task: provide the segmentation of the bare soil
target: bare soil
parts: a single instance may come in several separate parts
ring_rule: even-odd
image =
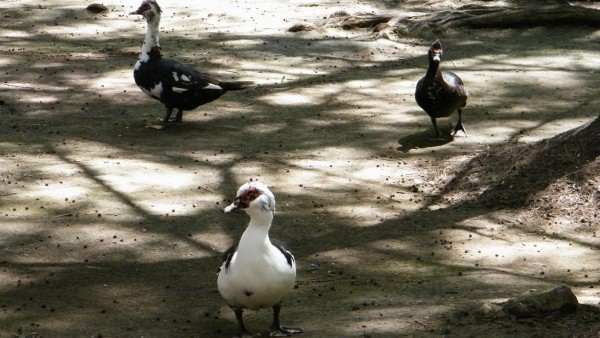
[[[143,39],[145,23],[126,14],[140,6],[137,1],[103,2],[111,10],[103,14],[88,13],[81,1],[4,0],[0,8],[0,337],[230,337],[236,333],[235,317],[216,291],[216,273],[223,251],[240,237],[248,220],[246,215],[225,215],[221,211],[242,183],[258,179],[271,186],[279,207],[271,235],[290,244],[298,261],[298,285],[282,309],[282,322],[305,329],[301,337],[600,337],[600,252],[598,116],[598,33],[594,27],[560,26],[494,30],[456,30],[444,35],[372,39],[369,31],[328,29],[291,33],[286,30],[294,24],[315,21],[338,11],[415,15],[471,3],[501,5],[490,1],[204,1],[198,2],[160,1],[163,11],[161,43],[164,54],[228,80],[253,80],[257,86],[245,91],[229,93],[213,103],[184,114],[184,124],[160,131],[144,128],[163,114],[162,105],[146,97],[133,83],[132,70]],[[461,76],[471,95],[463,118],[469,136],[433,143],[430,120],[414,101],[414,86],[427,67],[426,50],[434,38],[441,38],[445,52],[443,66]],[[553,314],[525,319],[481,311],[482,303],[498,303],[532,289],[545,289],[564,283],[573,289],[581,305],[577,314]],[[266,336],[271,318],[270,311],[247,312],[247,327]],[[439,120],[447,133],[457,116]]]

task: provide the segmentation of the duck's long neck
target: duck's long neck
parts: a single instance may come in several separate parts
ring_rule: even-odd
[[[146,34],[142,48],[139,58],[140,61],[147,61],[152,58],[160,57],[159,31],[159,24],[160,20],[157,18],[155,18],[147,23],[147,29]]]
[[[269,231],[273,218],[273,214],[270,212],[263,212],[257,215],[252,215],[250,222],[247,228],[244,232],[239,242],[238,251],[243,251],[250,250],[255,251],[261,248],[265,248],[271,245],[269,237]]]
[[[440,71],[440,63],[432,60],[430,60],[428,69],[426,75],[427,78],[431,78],[433,79]]]

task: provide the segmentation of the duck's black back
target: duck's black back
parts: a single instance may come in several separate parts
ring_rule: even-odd
[[[146,62],[142,63],[138,69],[134,70],[134,77],[136,84],[149,93],[160,84],[161,90],[156,89],[155,93],[152,97],[162,102],[167,108],[178,108],[184,110],[191,110],[196,108],[201,105],[211,102],[215,100],[224,94],[226,90],[218,86],[220,81],[208,74],[200,72],[184,65],[178,61],[160,58],[162,59],[152,59]]]

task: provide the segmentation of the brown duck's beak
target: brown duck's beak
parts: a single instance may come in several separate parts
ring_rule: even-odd
[[[432,49],[432,59],[439,62],[441,61],[441,57],[443,53],[442,49],[441,48],[439,49]]]

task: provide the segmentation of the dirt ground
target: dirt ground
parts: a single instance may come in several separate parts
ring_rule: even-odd
[[[457,30],[441,36],[401,37],[395,40],[369,38],[369,32],[328,29],[298,33],[285,32],[293,24],[321,19],[337,11],[416,14],[457,7],[475,1],[333,1],[240,0],[187,2],[162,0],[161,46],[166,57],[174,58],[228,80],[251,80],[257,86],[242,92],[231,92],[211,104],[184,114],[184,124],[161,131],[144,128],[163,114],[163,105],[146,97],[133,82],[132,72],[145,32],[145,22],[127,14],[139,6],[139,1],[104,1],[109,13],[92,16],[78,0],[3,0],[0,7],[0,337],[231,337],[237,332],[235,318],[216,290],[216,273],[224,250],[241,236],[249,217],[221,213],[243,182],[259,179],[269,185],[279,202],[271,235],[288,243],[298,260],[298,286],[283,305],[282,322],[303,328],[305,337],[600,337],[600,235],[598,211],[600,184],[596,133],[585,125],[598,116],[599,58],[596,28],[569,26],[492,30]],[[432,40],[439,37],[444,45],[444,67],[460,75],[471,93],[463,120],[469,135],[444,142],[428,141],[433,132],[428,116],[414,102],[414,86],[427,67],[426,51]],[[531,289],[546,289],[562,283],[572,287],[582,307],[577,314],[518,319],[507,316],[480,316],[476,310],[484,302],[500,302]],[[271,311],[246,312],[247,327],[268,336]],[[447,133],[457,116],[439,120]]]

